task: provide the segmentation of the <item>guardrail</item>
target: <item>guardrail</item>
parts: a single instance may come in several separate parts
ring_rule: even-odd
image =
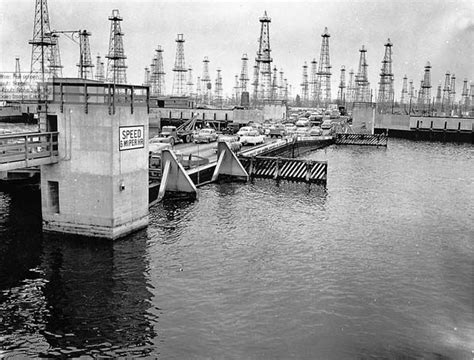
[[[37,132],[33,133],[24,133],[18,134],[0,135],[0,171],[6,171],[21,168],[53,163],[58,161],[58,132]]]

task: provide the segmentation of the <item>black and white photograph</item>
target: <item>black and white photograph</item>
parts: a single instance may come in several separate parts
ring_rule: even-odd
[[[222,0],[0,0],[0,359],[58,359],[275,360],[474,360],[474,2],[470,0]]]

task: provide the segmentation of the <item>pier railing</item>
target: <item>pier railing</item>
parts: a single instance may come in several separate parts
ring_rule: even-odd
[[[4,171],[41,165],[54,163],[58,161],[58,132],[37,132],[33,133],[24,133],[18,134],[0,135],[0,171]]]

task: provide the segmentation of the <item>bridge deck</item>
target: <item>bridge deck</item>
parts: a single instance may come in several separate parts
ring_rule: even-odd
[[[8,171],[16,169],[24,168],[54,163],[58,162],[58,132],[36,132],[34,133],[24,133],[18,134],[0,135],[0,171]]]

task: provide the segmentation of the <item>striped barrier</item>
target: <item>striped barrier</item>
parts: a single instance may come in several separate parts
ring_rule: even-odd
[[[376,135],[368,134],[356,134],[340,133],[336,133],[335,143],[339,145],[358,145],[381,146],[387,146],[388,138],[386,134],[374,134]]]
[[[268,178],[278,180],[283,180],[314,183],[326,183],[327,179],[327,162],[273,157],[243,157],[239,159],[251,178]]]

